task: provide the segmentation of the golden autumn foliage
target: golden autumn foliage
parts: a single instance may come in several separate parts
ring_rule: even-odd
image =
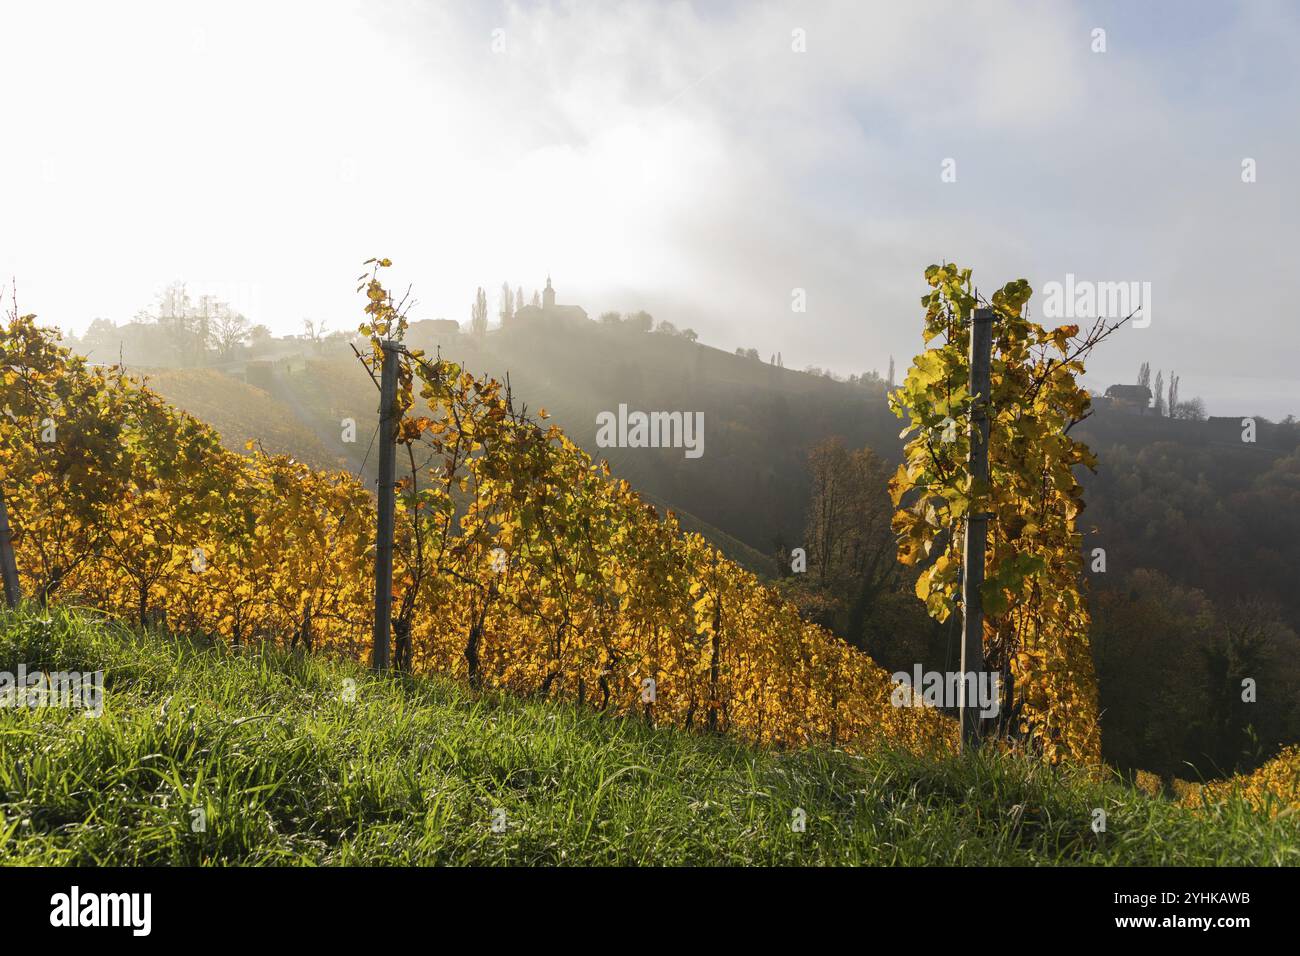
[[[890,676],[868,657],[800,617],[795,607],[723,557],[700,536],[683,533],[561,433],[517,411],[500,383],[473,375],[451,362],[404,352],[400,389],[399,460],[410,464],[400,484],[394,576],[395,661],[417,672],[436,672],[480,686],[559,697],[666,725],[730,733],[760,743],[791,747],[820,743],[860,749],[884,743],[922,750],[951,748],[955,724],[935,710],[892,707]],[[366,658],[373,610],[374,496],[349,473],[317,471],[287,457],[229,452],[212,429],[174,408],[120,370],[89,367],[28,316],[14,317],[3,332],[5,426],[0,441],[0,481],[9,507],[24,592],[39,599],[86,602],[113,613],[241,644],[265,641]],[[380,260],[364,287],[372,342],[400,335],[404,320],[377,278]]]
[[[1109,330],[1099,327],[1080,339],[1078,325],[1044,328],[1025,317],[1031,290],[1023,279],[995,291],[990,303],[994,316],[989,413],[989,485],[975,488],[966,468],[970,440],[965,426],[973,400],[968,393],[970,325],[968,319],[977,302],[970,290],[970,271],[947,265],[930,267],[925,275],[933,291],[924,297],[926,350],[915,358],[903,384],[889,396],[892,408],[907,422],[905,457],[890,485],[900,561],[922,567],[915,592],[935,618],[945,620],[958,604],[965,518],[976,511],[990,515],[982,600],[985,613],[984,650],[987,669],[1002,673],[1004,733],[1028,740],[1049,759],[1099,763],[1098,692],[1088,640],[1089,618],[1082,583],[1082,539],[1076,523],[1084,501],[1073,469],[1096,464],[1091,450],[1068,434],[1070,425],[1085,416],[1091,399],[1077,380],[1084,371],[1082,357]]]
[[[1300,810],[1300,745],[1294,745],[1284,749],[1275,757],[1251,773],[1234,776],[1230,778],[1186,787],[1180,797],[1182,804],[1192,807],[1218,803],[1233,795],[1240,796],[1256,809],[1276,815]]]

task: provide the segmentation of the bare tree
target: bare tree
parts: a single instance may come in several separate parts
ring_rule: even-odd
[[[307,339],[315,344],[321,343],[325,337],[327,324],[325,320],[321,320],[317,322],[309,318],[303,318],[304,335]]]
[[[228,357],[233,350],[244,343],[250,337],[250,322],[244,315],[223,304],[210,318],[209,336],[221,358]]]

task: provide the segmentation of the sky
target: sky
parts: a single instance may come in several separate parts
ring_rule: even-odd
[[[925,266],[943,260],[971,267],[982,294],[1023,276],[1037,290],[1064,280],[1150,283],[1150,323],[1108,339],[1090,361],[1087,384],[1133,383],[1140,363],[1180,376],[1182,397],[1203,396],[1212,414],[1300,415],[1300,272],[1295,263],[1300,204],[1300,7],[1283,2],[1016,3],[1012,2],[595,3],[391,2],[0,3],[0,184],[0,280],[46,323],[79,332],[96,316],[126,322],[173,280],[222,298],[279,334],[300,332],[304,318],[351,330],[362,318],[355,281],[368,257],[391,257],[393,285],[414,287],[413,317],[467,320],[476,287],[486,288],[493,314],[503,280],[531,295],[551,275],[559,301],[599,312],[646,310],[726,350],[742,347],[846,374],[906,365],[919,349]]]

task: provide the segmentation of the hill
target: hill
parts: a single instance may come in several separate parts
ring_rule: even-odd
[[[811,494],[806,462],[809,450],[824,438],[838,434],[853,446],[870,445],[897,460],[899,423],[886,406],[883,387],[853,385],[778,367],[668,335],[652,334],[592,322],[561,327],[525,326],[492,332],[481,339],[465,335],[436,336],[413,324],[409,344],[453,359],[476,373],[510,380],[516,401],[547,412],[569,437],[594,456],[609,461],[616,476],[627,480],[661,510],[674,509],[684,527],[702,533],[731,559],[764,576],[773,574],[773,551],[798,546]],[[151,372],[156,388],[178,407],[211,424],[240,446],[248,429],[246,390],[254,383],[268,394],[264,422],[301,437],[301,450],[280,442],[276,449],[306,460],[322,455],[374,480],[376,464],[368,443],[376,422],[376,390],[345,343],[336,340],[278,360],[184,374]],[[680,448],[601,448],[596,443],[596,416],[624,404],[635,410],[676,410],[703,413],[705,454],[687,459]]]
[[[288,455],[317,468],[338,468],[345,458],[336,450],[329,449],[300,417],[300,412],[290,402],[278,400],[265,390],[213,369],[193,368],[149,369],[146,374],[147,384],[171,403],[217,429],[226,447],[236,451],[244,451],[245,441],[257,439],[267,453]]]
[[[883,385],[850,384],[780,367],[670,335],[639,332],[629,327],[587,323],[562,327],[524,326],[442,347],[464,349],[472,366],[501,379],[508,373],[514,390],[534,407],[544,405],[576,443],[612,464],[615,472],[641,490],[733,536],[766,556],[800,544],[812,491],[807,466],[808,452],[825,438],[838,434],[852,447],[871,446],[892,461],[900,459],[899,422],[888,409]],[[632,410],[673,410],[701,413],[704,425],[703,455],[688,459],[680,448],[598,448],[596,415],[616,411],[622,403]]]
[[[1099,455],[1098,471],[1078,473],[1087,506],[1081,525],[1094,613],[1092,643],[1102,697],[1104,757],[1120,770],[1154,770],[1167,781],[1182,776],[1220,777],[1256,768],[1300,735],[1300,592],[1288,584],[1300,555],[1300,427],[1259,421],[1255,443],[1243,442],[1240,418],[1194,422],[1128,413],[1103,400],[1076,431]],[[521,325],[478,337],[433,331],[426,322],[412,325],[409,344],[455,358],[472,370],[509,378],[516,403],[545,409],[579,445],[610,464],[661,512],[674,510],[683,529],[699,532],[731,560],[766,579],[775,576],[775,552],[802,545],[812,497],[808,451],[830,435],[842,435],[848,447],[871,446],[886,464],[899,457],[898,425],[877,382],[839,382],[725,352],[676,336],[589,322]],[[229,447],[239,447],[253,420],[286,432],[274,448],[304,457],[340,454],[349,468],[374,479],[375,390],[345,342],[335,340],[226,372],[176,372],[158,386],[174,403],[219,426]],[[856,595],[791,594],[807,618],[828,627],[893,671],[919,661],[929,668],[955,668],[952,634],[930,624],[913,605],[910,581],[900,581],[896,600],[879,599],[854,622],[837,621],[827,608],[850,607]],[[681,449],[597,447],[595,417],[624,403],[632,409],[702,411],[706,453],[689,459]],[[1232,703],[1224,689],[1269,673],[1269,691],[1247,707]],[[231,412],[248,406],[254,393],[265,412],[261,419]]]
[[[758,574],[773,575],[773,553],[801,545],[811,497],[808,452],[826,438],[839,435],[850,448],[869,446],[888,463],[901,460],[900,422],[888,409],[882,382],[842,382],[727,352],[674,335],[640,332],[626,326],[586,323],[522,325],[476,336],[432,333],[425,323],[413,323],[408,342],[510,383],[517,402],[546,410],[571,438],[663,510],[675,509],[684,526],[702,533],[730,557]],[[215,426],[235,448],[255,431],[283,453],[333,466],[340,460],[373,481],[376,462],[368,444],[375,425],[376,392],[344,341],[333,340],[269,361],[235,364],[227,370],[150,372],[154,386],[176,405]],[[1113,546],[1139,525],[1124,514],[1121,464],[1147,482],[1161,478],[1144,470],[1156,466],[1111,455],[1109,450],[1173,446],[1201,460],[1187,463],[1189,479],[1204,473],[1253,476],[1300,447],[1300,427],[1260,422],[1257,443],[1243,444],[1237,417],[1195,422],[1123,413],[1103,403],[1076,431],[1101,455],[1101,471],[1080,476],[1096,525]],[[599,448],[595,417],[624,404],[633,409],[703,412],[705,454],[687,459],[680,448]],[[1142,539],[1124,546],[1126,567],[1165,567],[1172,550]],[[1220,595],[1252,590],[1241,582],[1276,574],[1256,575],[1248,561]],[[1189,574],[1188,583],[1211,587],[1216,569],[1206,566]],[[1242,482],[1218,482],[1211,491],[1228,499]],[[1181,515],[1194,526],[1201,507]],[[1291,619],[1300,628],[1300,607]],[[1273,590],[1285,602],[1289,592]]]
[[[569,706],[480,694],[436,678],[377,679],[350,663],[262,648],[238,653],[67,611],[0,613],[0,670],[105,671],[103,714],[94,720],[67,708],[0,708],[6,759],[0,766],[0,858],[11,864],[117,865],[264,864],[883,864],[1275,865],[1300,863],[1300,819],[1271,818],[1230,797],[1222,806],[1193,811],[1122,785],[1011,758],[927,760],[886,750],[855,757],[821,747],[789,754],[744,746],[732,739],[662,729]],[[1107,811],[1106,832],[1090,829],[1095,807]],[[791,828],[798,809],[807,817],[804,833]]]

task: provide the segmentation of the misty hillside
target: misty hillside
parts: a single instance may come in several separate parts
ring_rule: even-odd
[[[256,439],[267,453],[289,455],[316,468],[339,468],[342,458],[336,447],[331,449],[313,430],[301,406],[294,404],[292,390],[281,390],[288,400],[282,401],[265,390],[219,370],[203,368],[152,369],[146,377],[149,386],[175,404],[180,405],[192,415],[211,424],[221,423],[220,432],[230,448],[239,450],[247,439]]]
[[[900,422],[888,410],[883,382],[842,382],[725,351],[675,335],[642,332],[626,325],[583,322],[521,324],[480,337],[431,331],[432,322],[413,323],[407,344],[459,361],[472,371],[509,380],[516,403],[546,413],[593,456],[603,458],[653,504],[675,509],[686,527],[705,533],[734,558],[765,575],[773,572],[772,554],[799,545],[809,506],[808,450],[829,436],[841,436],[849,447],[870,446],[889,463],[901,457]],[[214,370],[150,370],[150,384],[174,403],[217,427],[230,447],[239,449],[249,437],[259,437],[268,451],[287,453],[315,465],[342,466],[374,476],[375,456],[368,454],[376,420],[377,392],[341,335],[320,343],[276,343],[275,358],[233,362]],[[1115,446],[1136,450],[1168,442],[1221,466],[1209,467],[1238,491],[1296,448],[1300,429],[1260,422],[1257,443],[1243,444],[1236,417],[1197,422],[1123,413],[1102,403],[1076,430],[1099,454]],[[632,410],[703,412],[703,455],[689,459],[681,448],[597,448],[597,414],[617,411],[620,403]],[[1098,474],[1081,476],[1098,519],[1116,513],[1104,505],[1119,478],[1105,453]]]
[[[1136,385],[1095,402],[1095,413],[1076,428],[1098,455],[1097,473],[1080,473],[1086,505],[1080,524],[1092,616],[1091,641],[1104,717],[1103,754],[1118,769],[1153,771],[1166,781],[1192,773],[1207,778],[1254,770],[1300,731],[1300,599],[1291,584],[1300,538],[1300,432],[1293,423],[1245,422],[1239,417],[1179,420],[1121,401]],[[952,627],[930,619],[916,600],[908,571],[875,578],[869,568],[812,565],[810,574],[790,574],[789,548],[822,554],[808,519],[814,508],[814,461],[828,462],[824,443],[833,437],[850,449],[869,447],[882,461],[859,488],[832,483],[833,509],[852,499],[885,504],[884,483],[901,454],[900,421],[888,411],[885,382],[870,374],[844,381],[781,367],[749,350],[730,353],[702,344],[667,321],[653,332],[645,314],[591,322],[579,308],[524,308],[506,327],[466,335],[455,322],[412,322],[405,343],[508,383],[514,404],[548,416],[659,509],[674,509],[682,526],[707,536],[731,559],[769,578],[807,621],[823,626],[892,671],[920,662],[937,669],[957,667]],[[234,451],[253,438],[267,451],[375,477],[378,391],[344,333],[253,340],[224,352],[173,347],[169,367],[146,369],[151,385],[171,401],[214,425]],[[597,422],[620,409],[702,416],[702,442],[689,448],[599,447]],[[125,328],[117,353],[134,358],[165,342],[168,325]],[[887,517],[859,540],[860,550],[893,566],[895,545]],[[1225,706],[1223,689],[1268,673],[1258,704]],[[860,515],[842,512],[836,520],[855,535],[868,530]]]
[[[809,494],[808,451],[827,436],[840,435],[852,446],[870,445],[893,457],[900,423],[887,409],[883,388],[852,385],[783,368],[673,336],[591,323],[560,328],[526,327],[486,336],[466,361],[497,377],[509,376],[514,393],[532,408],[544,406],[572,438],[641,490],[703,520],[766,554],[796,545],[804,527]],[[620,403],[633,410],[675,410],[704,413],[703,456],[689,459],[682,449],[596,447],[598,413],[617,412]]]
[[[871,445],[896,458],[898,422],[888,410],[882,386],[851,384],[782,368],[672,336],[592,323],[515,328],[483,336],[430,334],[415,323],[407,344],[459,361],[472,371],[509,380],[516,403],[546,413],[593,456],[605,459],[651,503],[676,510],[684,527],[703,533],[734,559],[760,573],[771,574],[774,548],[796,546],[806,518],[809,489],[806,462],[809,449],[830,435],[840,435],[853,446]],[[377,391],[345,342],[333,340],[272,361],[256,360],[230,364],[219,370],[150,370],[150,384],[170,401],[218,428],[229,447],[239,450],[249,437],[260,437],[268,451],[289,453],[313,464],[340,465],[373,477],[376,461],[369,444],[376,423]],[[598,448],[595,417],[602,411],[616,412],[620,403],[632,410],[675,410],[704,413],[703,456],[688,459],[681,448]]]
[[[1255,767],[1300,728],[1300,594],[1291,584],[1300,555],[1300,429],[1259,420],[1255,442],[1243,442],[1240,417],[1185,421],[1118,408],[1103,399],[1075,432],[1099,455],[1097,473],[1080,473],[1087,507],[1080,521],[1093,613],[1092,641],[1106,718],[1105,753],[1113,765],[1179,776],[1190,764],[1207,777]],[[407,343],[509,382],[515,403],[546,412],[575,440],[659,508],[675,510],[684,529],[699,531],[736,562],[771,579],[790,570],[775,554],[810,545],[805,530],[813,497],[808,453],[828,436],[841,436],[849,448],[869,446],[891,466],[901,458],[900,423],[889,411],[881,381],[843,382],[709,347],[679,335],[645,332],[620,322],[524,322],[475,337],[432,322],[412,323]],[[374,480],[377,391],[342,335],[314,343],[277,340],[269,358],[227,363],[223,368],[154,370],[150,382],[168,399],[214,425],[233,450],[257,436],[267,451],[292,454],[312,464],[340,465]],[[937,667],[956,666],[951,629],[926,619],[905,576],[894,583],[898,599],[879,598],[864,618],[845,617],[854,595],[794,580],[781,582],[807,618],[828,627],[890,669],[919,659]],[[633,410],[703,412],[703,455],[689,459],[682,448],[599,448],[596,416],[624,405]],[[1247,711],[1214,709],[1221,688],[1266,670],[1273,676],[1260,704]],[[875,547],[893,550],[887,532]]]
[[[522,323],[480,337],[442,330],[452,323],[413,322],[407,342],[509,382],[516,403],[546,413],[593,456],[605,459],[652,504],[677,511],[684,527],[703,533],[735,560],[763,575],[776,573],[775,554],[800,545],[810,504],[809,451],[829,436],[841,436],[849,448],[869,446],[889,463],[901,457],[900,422],[888,410],[883,382],[843,382],[720,350],[678,335],[649,333],[621,324],[554,320]],[[1259,535],[1245,538],[1231,512],[1251,508],[1252,487],[1265,501],[1277,499],[1275,462],[1295,453],[1300,429],[1260,421],[1256,443],[1242,443],[1238,417],[1185,421],[1118,411],[1103,400],[1076,432],[1100,454],[1098,473],[1080,475],[1086,489],[1088,544],[1118,549],[1127,568],[1155,567],[1181,580],[1225,594],[1224,571],[1209,554],[1237,540],[1238,552],[1265,551],[1270,583],[1284,575],[1293,546],[1277,539],[1286,522],[1258,521]],[[342,335],[319,343],[274,340],[267,359],[251,359],[203,369],[149,369],[150,384],[169,400],[215,426],[234,450],[255,436],[269,452],[290,454],[312,465],[348,468],[374,479],[376,460],[371,444],[376,422],[377,392]],[[703,412],[703,455],[690,459],[681,448],[598,448],[597,415],[617,412],[621,403],[632,410]],[[1174,471],[1222,496],[1180,509],[1178,495],[1151,502],[1153,515],[1136,514],[1133,488],[1171,479],[1152,472]],[[1151,522],[1178,525],[1192,540],[1179,550],[1160,546]],[[1249,556],[1233,566],[1234,592],[1250,592],[1254,562]],[[1227,527],[1220,533],[1196,536],[1196,528],[1209,521]],[[1300,604],[1292,618],[1300,626]]]

